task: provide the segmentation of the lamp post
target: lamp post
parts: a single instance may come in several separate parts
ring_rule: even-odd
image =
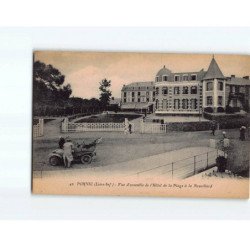
[[[200,111],[200,104],[201,100],[200,96],[201,98],[200,89],[200,83],[198,83],[199,93],[199,100],[198,98],[199,101],[198,106],[199,116],[198,114],[199,118],[199,123],[201,120],[201,116],[200,118],[201,112],[200,114],[201,109]]]

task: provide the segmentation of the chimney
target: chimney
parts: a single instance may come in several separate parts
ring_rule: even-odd
[[[235,78],[235,75],[231,75],[231,78]]]
[[[249,76],[245,76],[242,78],[249,80]]]

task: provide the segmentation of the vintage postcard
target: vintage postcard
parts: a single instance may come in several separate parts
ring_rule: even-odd
[[[147,53],[105,52],[35,51],[33,55],[33,135],[32,158],[32,193],[37,194],[103,195],[186,197],[249,198],[250,100],[250,55]]]

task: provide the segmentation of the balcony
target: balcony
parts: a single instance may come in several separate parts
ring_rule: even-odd
[[[232,99],[234,98],[239,99],[243,99],[244,97],[244,93],[234,92],[230,92],[229,94],[229,98]]]

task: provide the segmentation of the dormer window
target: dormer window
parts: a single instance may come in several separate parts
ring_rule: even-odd
[[[159,82],[159,77],[157,76],[156,78],[156,82]]]
[[[197,75],[196,74],[192,74],[191,77],[191,81],[196,81],[197,79]]]
[[[168,81],[168,76],[163,76],[163,81]]]
[[[175,75],[175,78],[174,78],[176,82],[179,82],[180,80],[180,76],[179,75]]]
[[[188,75],[183,75],[183,81],[188,81]]]

